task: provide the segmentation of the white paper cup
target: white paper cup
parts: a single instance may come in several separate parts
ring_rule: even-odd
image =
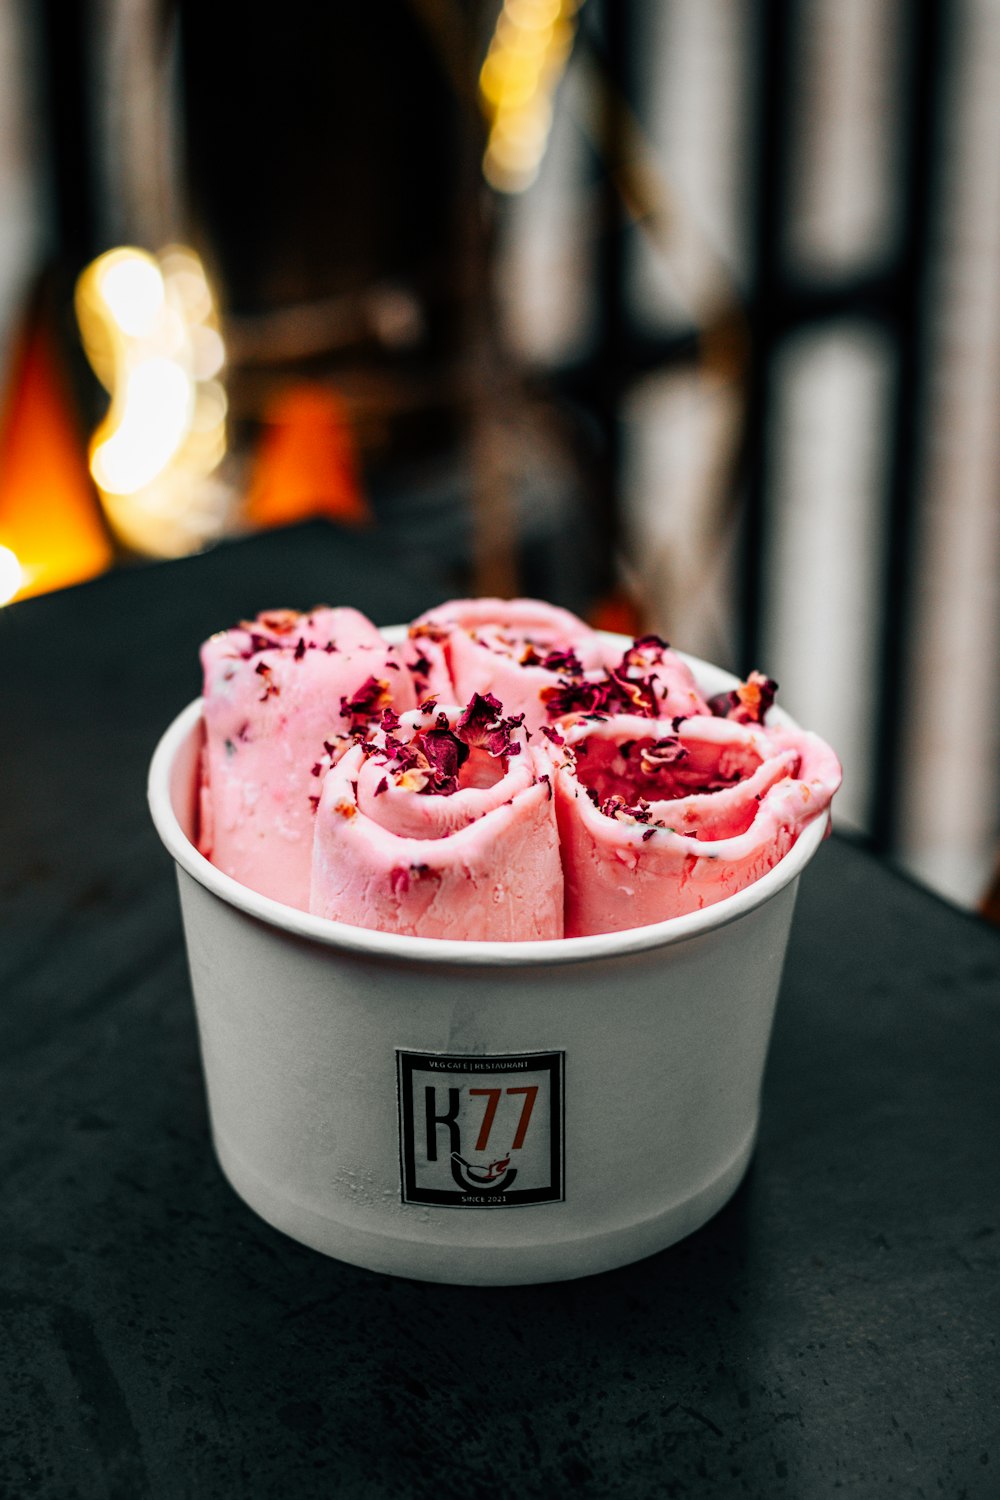
[[[818,848],[828,823],[825,815],[808,826],[779,865],[750,887],[700,912],[625,932],[554,941],[499,943],[407,938],[317,918],[259,895],[214,868],[191,844],[201,732],[201,701],[195,701],[169,727],[151,761],[149,800],[156,828],[176,863],[215,1148],[224,1172],[239,1195],[267,1222],[314,1249],[366,1268],[429,1281],[489,1285],[553,1281],[609,1270],[664,1248],[698,1228],[728,1200],[744,1175],[755,1143],[762,1076],[799,875]],[[728,673],[689,658],[704,692],[733,687]]]

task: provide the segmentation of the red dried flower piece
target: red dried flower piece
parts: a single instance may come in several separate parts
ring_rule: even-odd
[[[495,758],[520,754],[521,745],[511,739],[512,733],[524,723],[524,713],[517,714],[507,718],[502,717],[502,703],[492,694],[481,695],[475,692],[467,707],[456,723],[455,731],[468,745],[484,749]]]
[[[429,621],[409,626],[408,635],[410,639],[426,638],[436,642],[442,642],[448,639],[449,632],[447,627],[436,625]]]
[[[612,685],[611,696],[613,697],[616,690],[624,711],[645,716],[656,716],[658,708],[654,687],[655,677],[635,679],[625,676],[620,668],[608,674]]]
[[[295,629],[301,617],[300,612],[290,609],[277,609],[262,613],[259,617],[259,623],[269,630],[277,634],[287,634]]]
[[[258,701],[266,702],[269,697],[280,693],[280,688],[273,680],[270,666],[263,662],[259,662],[254,671],[264,679],[264,691]]]
[[[553,648],[537,662],[543,669],[566,676],[573,676],[582,677],[585,669],[574,651],[570,648]]]
[[[758,671],[752,671],[747,680],[739,685],[736,689],[716,694],[708,700],[708,706],[713,716],[726,718],[739,723],[762,723],[767,712],[773,704],[778,687],[776,682]]]
[[[488,732],[502,716],[502,704],[492,693],[482,695],[476,692],[456,723],[456,732],[467,744],[479,747],[484,746]]]
[[[640,749],[640,765],[644,774],[651,775],[688,758],[689,752],[676,737],[666,737]]]
[[[342,695],[340,702],[341,717],[370,719],[375,717],[380,709],[388,706],[389,692],[389,683],[370,675],[350,699]]]
[[[629,803],[626,798],[618,794],[613,794],[603,801],[598,801],[595,796],[595,803],[603,815],[614,818],[629,817],[640,823],[649,823],[651,818],[651,810],[645,799],[639,798],[633,803]]]
[[[430,773],[426,790],[448,795],[458,790],[458,771],[470,754],[469,747],[447,728],[432,730],[420,737],[422,751],[427,763]]]

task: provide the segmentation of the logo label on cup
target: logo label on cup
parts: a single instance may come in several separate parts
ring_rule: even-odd
[[[564,1051],[494,1056],[428,1054],[397,1050],[397,1064],[402,1202],[460,1208],[497,1208],[562,1201],[564,1194],[563,1145],[563,1091]]]

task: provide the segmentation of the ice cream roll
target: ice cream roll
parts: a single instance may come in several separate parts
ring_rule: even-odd
[[[214,636],[203,645],[205,744],[202,759],[198,847],[218,868],[259,893],[295,907],[308,910],[314,813],[323,774],[387,706],[406,711],[416,703],[414,686],[396,647],[387,644],[371,621],[352,608],[318,608],[304,615],[292,610],[272,611]]]
[[[524,713],[526,729],[533,732],[552,717],[545,703],[545,691],[558,687],[561,680],[577,680],[590,670],[602,674],[607,665],[607,649],[599,635],[571,612],[536,600],[483,598],[452,601],[420,616],[410,627],[408,652],[417,653],[426,665],[425,678],[431,691],[447,677],[452,686],[455,702],[466,703],[475,691],[496,696],[509,713]]]
[[[381,732],[369,743],[352,746],[325,777],[315,823],[311,909],[315,914],[360,926],[410,936],[498,941],[560,938],[563,934],[562,876],[550,761],[530,746],[519,714],[506,719],[495,696],[475,693],[466,709],[429,703],[413,713],[384,715]]]
[[[693,912],[730,896],[765,874],[785,855],[808,822],[824,814],[842,776],[836,757],[823,741],[809,732],[751,726],[712,716],[651,720],[638,715],[620,715],[559,725],[546,733],[553,755],[557,810],[565,884],[565,936],[572,937],[637,927]]]

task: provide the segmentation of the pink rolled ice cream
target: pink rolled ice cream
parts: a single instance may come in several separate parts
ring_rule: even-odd
[[[523,713],[530,733],[575,709],[634,709],[665,714],[689,714],[708,711],[688,667],[655,636],[642,637],[619,662],[619,652],[571,612],[536,600],[488,598],[452,601],[420,616],[409,629],[408,661],[418,674],[418,685],[443,694],[449,681],[455,701],[466,702],[473,692],[493,693],[511,713]]]
[[[531,748],[518,716],[504,720],[498,699],[475,693],[467,709],[429,705],[401,717],[384,715],[382,732],[348,750],[325,777],[315,825],[311,909],[314,914],[381,931],[423,937],[509,941],[558,938],[563,935],[562,876],[550,765],[546,755]]]
[[[307,911],[311,874],[314,810],[320,792],[320,777],[353,741],[352,736],[387,706],[409,710],[416,702],[413,683],[396,647],[388,645],[371,622],[352,608],[318,608],[307,614],[286,610],[263,612],[256,620],[213,636],[202,647],[205,734],[200,801],[198,849],[223,871],[258,893]]]
[[[779,863],[809,821],[824,815],[842,777],[838,761],[827,745],[814,734],[708,716],[653,720],[636,715],[616,715],[602,719],[575,721],[552,731],[557,810],[565,883],[565,936],[573,937],[641,926],[693,912],[742,890]]]

